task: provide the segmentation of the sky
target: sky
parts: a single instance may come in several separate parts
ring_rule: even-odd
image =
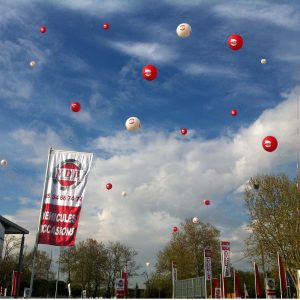
[[[0,159],[8,160],[8,166],[0,169],[1,206],[0,214],[30,231],[26,239],[28,249],[33,246],[37,229],[48,152],[49,148],[93,153],[94,157],[88,180],[77,233],[77,241],[93,238],[104,242],[119,241],[138,251],[137,262],[141,267],[140,274],[146,269],[145,263],[150,261],[149,273],[153,272],[157,253],[163,249],[172,236],[172,226],[179,226],[187,218],[197,217],[205,223],[209,222],[221,231],[221,239],[231,241],[231,258],[233,266],[238,269],[251,269],[251,265],[243,258],[244,241],[249,233],[247,229],[248,219],[244,203],[243,190],[249,179],[257,175],[286,173],[293,179],[297,171],[299,134],[300,64],[300,18],[300,3],[293,1],[274,1],[150,0],[146,1],[130,0],[80,0],[42,1],[0,0],[0,132],[1,136]],[[245,42],[239,51],[230,50],[226,40],[233,34],[240,34]],[[262,147],[262,139],[271,134],[279,141],[275,152],[266,152]],[[148,64],[156,65],[158,77],[152,81],[144,80],[141,69]],[[125,121],[133,115],[141,120],[141,128],[133,133],[126,130]],[[193,33],[184,39],[177,36],[176,29],[180,23],[189,23]],[[81,102],[81,112],[75,113],[69,109],[73,101]],[[39,245],[40,250],[58,253],[58,247]],[[211,206],[203,206],[203,199],[211,199]],[[102,23],[110,23],[110,30],[103,30]],[[43,24],[48,30],[43,35],[39,30]],[[237,108],[238,114],[234,118],[229,112]],[[38,63],[34,69],[28,64],[33,60]],[[189,132],[183,136],[180,131],[184,126]],[[114,187],[108,191],[105,187],[109,181]],[[261,58],[267,58],[267,64],[261,64]],[[124,190],[128,196],[121,196]]]

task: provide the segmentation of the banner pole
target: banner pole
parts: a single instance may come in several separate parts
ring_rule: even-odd
[[[235,272],[235,268],[231,268],[233,269],[234,280],[233,284],[234,282],[234,298],[236,298],[236,283]]]
[[[52,152],[52,148],[50,147],[49,149],[47,163],[45,175],[43,191],[42,196],[41,206],[39,219],[37,231],[35,244],[33,250],[33,255],[32,270],[30,282],[30,290],[29,297],[33,296],[32,295],[33,282],[36,269],[36,256],[38,248],[38,242],[40,230],[40,227],[42,219],[42,214],[44,199],[45,190],[46,186],[46,180],[48,171],[48,167],[51,153]]]
[[[282,286],[281,279],[282,281],[281,274],[280,264],[279,257],[279,252],[277,252],[277,260],[278,264],[279,276],[280,288],[280,292],[281,298],[282,300]]]
[[[59,249],[59,254],[58,269],[57,274],[56,285],[55,294],[55,298],[57,298],[58,285],[59,279],[60,269],[61,253],[61,245],[59,248],[60,250]]]
[[[205,248],[203,252],[204,258],[204,280],[205,294],[206,300],[207,298],[207,284],[206,280],[207,276],[206,265],[207,262],[206,261]]]

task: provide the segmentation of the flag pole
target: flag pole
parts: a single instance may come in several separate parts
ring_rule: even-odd
[[[281,280],[282,280],[281,276],[280,263],[279,258],[280,260],[279,256],[279,252],[277,250],[277,260],[278,264],[279,276],[280,288],[280,292],[281,298],[282,300],[282,284]]]
[[[257,284],[256,271],[256,267],[255,269],[256,263],[254,262],[253,264],[254,268],[255,282],[255,294],[257,300]]]
[[[206,267],[206,263],[205,248],[203,252],[204,256],[204,279],[205,295],[206,300],[207,298],[207,284],[206,280],[207,276]]]
[[[42,213],[44,201],[44,197],[46,185],[46,180],[48,171],[48,167],[51,153],[52,152],[52,148],[50,146],[48,154],[47,165],[45,175],[43,191],[41,205],[40,213],[37,231],[35,244],[33,250],[33,255],[32,270],[30,282],[30,293],[29,297],[31,298],[32,295],[33,281],[36,269],[36,257],[38,248],[38,244],[40,229],[40,227],[42,219]]]
[[[61,254],[61,246],[58,248],[60,249],[59,252],[59,258],[58,265],[57,276],[56,283],[55,294],[55,298],[57,298],[58,283],[59,281],[60,268]]]
[[[235,268],[231,268],[233,269],[234,280],[233,284],[234,282],[234,298],[236,298],[236,283],[235,272]]]

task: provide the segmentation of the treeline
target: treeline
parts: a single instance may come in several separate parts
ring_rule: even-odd
[[[63,297],[68,295],[67,283],[71,283],[72,297],[82,297],[82,290],[86,290],[87,297],[109,297],[114,296],[114,290],[115,278],[120,276],[120,272],[125,270],[126,263],[129,276],[134,275],[138,268],[135,259],[137,252],[133,249],[126,246],[118,242],[110,242],[106,245],[93,239],[87,239],[72,247],[62,247],[60,258],[60,278],[67,278],[64,281],[60,280],[57,289],[57,297]],[[36,262],[36,273],[33,288],[32,297],[54,297],[56,286],[56,272],[53,271],[53,260],[50,254],[44,251],[38,251]],[[10,295],[12,276],[13,270],[17,270],[18,258],[18,251],[13,251],[19,248],[19,239],[14,236],[6,236],[5,243],[5,251],[3,259],[0,263],[0,286],[7,289],[7,295]],[[21,296],[25,287],[29,287],[32,268],[32,252],[25,252],[23,262],[23,271],[20,289]]]

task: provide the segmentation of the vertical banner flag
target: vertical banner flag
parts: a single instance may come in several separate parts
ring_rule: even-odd
[[[241,298],[241,293],[240,278],[239,274],[236,270],[234,273],[235,283],[235,298]]]
[[[284,268],[282,257],[281,257],[278,252],[278,259],[279,275],[280,280],[281,286],[280,284],[281,289],[281,293],[283,292],[287,292],[287,281],[286,274]]]
[[[272,278],[265,278],[265,282],[266,296],[267,299],[274,298],[276,298],[276,291],[275,280]]]
[[[211,280],[212,276],[211,258],[212,253],[213,252],[209,249],[204,249],[204,263],[205,279],[207,280]]]
[[[124,294],[126,298],[128,295],[128,276],[127,271],[125,272],[126,271],[122,271],[122,277],[124,280]]]
[[[18,297],[17,292],[18,281],[22,280],[21,279],[22,272],[17,271],[13,271],[12,281],[12,285],[11,296],[16,298]]]
[[[125,294],[125,282],[123,278],[116,278],[115,285],[116,297],[119,298],[124,298]]]
[[[230,242],[228,241],[221,241],[221,250],[222,268],[222,276],[225,277],[231,277],[230,264]]]
[[[257,264],[254,261],[254,265],[255,281],[255,288],[256,296],[262,296],[262,289],[260,280],[260,276]]]
[[[216,296],[216,289],[218,288],[219,282],[218,278],[212,278],[212,298],[219,298],[217,297]],[[220,299],[220,295],[219,293],[219,297]]]
[[[172,273],[173,281],[176,281],[177,279],[177,266],[175,261],[172,261]]]
[[[38,243],[59,246],[74,246],[82,202],[83,202],[86,184],[91,165],[93,154],[89,153],[76,152],[56,150],[50,149],[46,174],[41,216],[41,220]]]

